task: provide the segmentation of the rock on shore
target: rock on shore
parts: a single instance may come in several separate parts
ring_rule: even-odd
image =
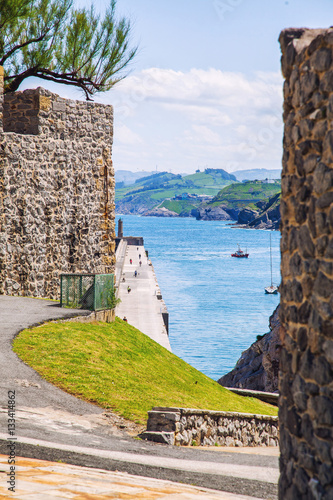
[[[161,208],[157,208],[147,211],[141,215],[147,216],[164,217],[177,217],[180,215],[179,214],[164,207],[159,207]]]
[[[196,217],[197,220],[237,220],[238,211],[229,208],[225,205],[218,205],[220,206],[208,207],[200,208],[192,210],[192,215]]]
[[[259,208],[258,210],[254,210],[247,207],[246,207],[239,212],[238,217],[238,224],[248,224],[250,223],[259,216]]]
[[[278,230],[279,228],[281,218],[280,211],[280,202],[281,194],[279,193],[274,196],[270,198],[266,205],[263,206],[260,212],[253,220],[248,222],[248,227],[258,229],[263,229]]]
[[[279,192],[278,194],[269,199],[268,202],[259,202],[255,204],[257,209],[246,207],[241,210],[238,215],[238,220],[235,225],[238,227],[240,226],[245,228],[273,230],[279,230],[281,217],[280,212],[280,199],[281,195]]]
[[[219,379],[218,383],[225,387],[229,387],[262,391],[269,392],[276,392],[278,389],[278,377],[281,345],[280,341],[282,330],[278,315],[280,306],[278,306],[270,318],[269,323],[271,330],[250,346],[247,350],[243,352],[234,369],[230,372]]]

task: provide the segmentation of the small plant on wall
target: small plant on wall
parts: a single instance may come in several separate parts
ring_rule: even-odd
[[[117,305],[121,302],[121,299],[116,297],[116,295],[113,289],[111,289],[107,295],[107,300],[106,298],[108,309],[115,309]]]

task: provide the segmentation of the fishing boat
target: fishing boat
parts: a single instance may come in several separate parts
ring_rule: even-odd
[[[239,243],[238,245],[238,249],[235,253],[231,254],[232,257],[241,258],[247,258],[249,257],[249,253],[247,253],[247,249],[244,253],[241,249]]]
[[[270,262],[271,280],[271,285],[267,287],[265,287],[265,293],[268,294],[277,294],[278,292],[278,287],[274,285],[273,286],[272,269],[272,252],[271,237],[271,233],[270,236]]]

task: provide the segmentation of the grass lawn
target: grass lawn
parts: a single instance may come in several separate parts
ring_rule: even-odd
[[[15,339],[13,345],[14,350],[22,360],[32,367],[49,382],[78,397],[113,411],[130,420],[144,424],[147,418],[147,412],[155,406],[172,406],[273,415],[277,415],[277,408],[252,398],[246,398],[233,394],[176,356],[124,321],[117,318],[114,323],[48,323],[39,327],[24,330]]]
[[[272,184],[268,184],[262,181],[254,181],[252,182],[232,184],[222,189],[208,205],[215,205],[223,203],[230,205],[240,206],[245,203],[254,203],[260,200],[268,199],[281,191],[281,185],[279,181]]]
[[[194,200],[190,199],[188,200],[166,200],[162,203],[161,207],[164,207],[175,212],[179,214],[183,211],[187,211],[188,213],[193,209],[194,209],[200,205],[200,200]]]

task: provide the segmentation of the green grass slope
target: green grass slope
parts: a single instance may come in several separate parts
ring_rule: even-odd
[[[191,210],[196,208],[200,205],[201,201],[199,200],[190,199],[188,200],[165,200],[160,206],[166,208],[179,214],[185,212],[190,214]]]
[[[250,208],[257,208],[254,206],[258,201],[267,200],[282,190],[280,181],[276,181],[273,183],[267,183],[263,181],[250,181],[242,183],[232,184],[224,188],[214,197],[212,201],[207,204],[207,206],[217,206],[223,204],[227,205],[230,208],[240,209],[247,206]]]
[[[155,406],[175,406],[271,415],[277,415],[277,408],[251,398],[245,398],[232,393],[173,354],[127,323],[117,318],[114,323],[50,323],[21,332],[14,340],[13,348],[23,361],[35,369],[45,379],[71,394],[113,411],[130,420],[145,424],[147,417],[147,412]]]

